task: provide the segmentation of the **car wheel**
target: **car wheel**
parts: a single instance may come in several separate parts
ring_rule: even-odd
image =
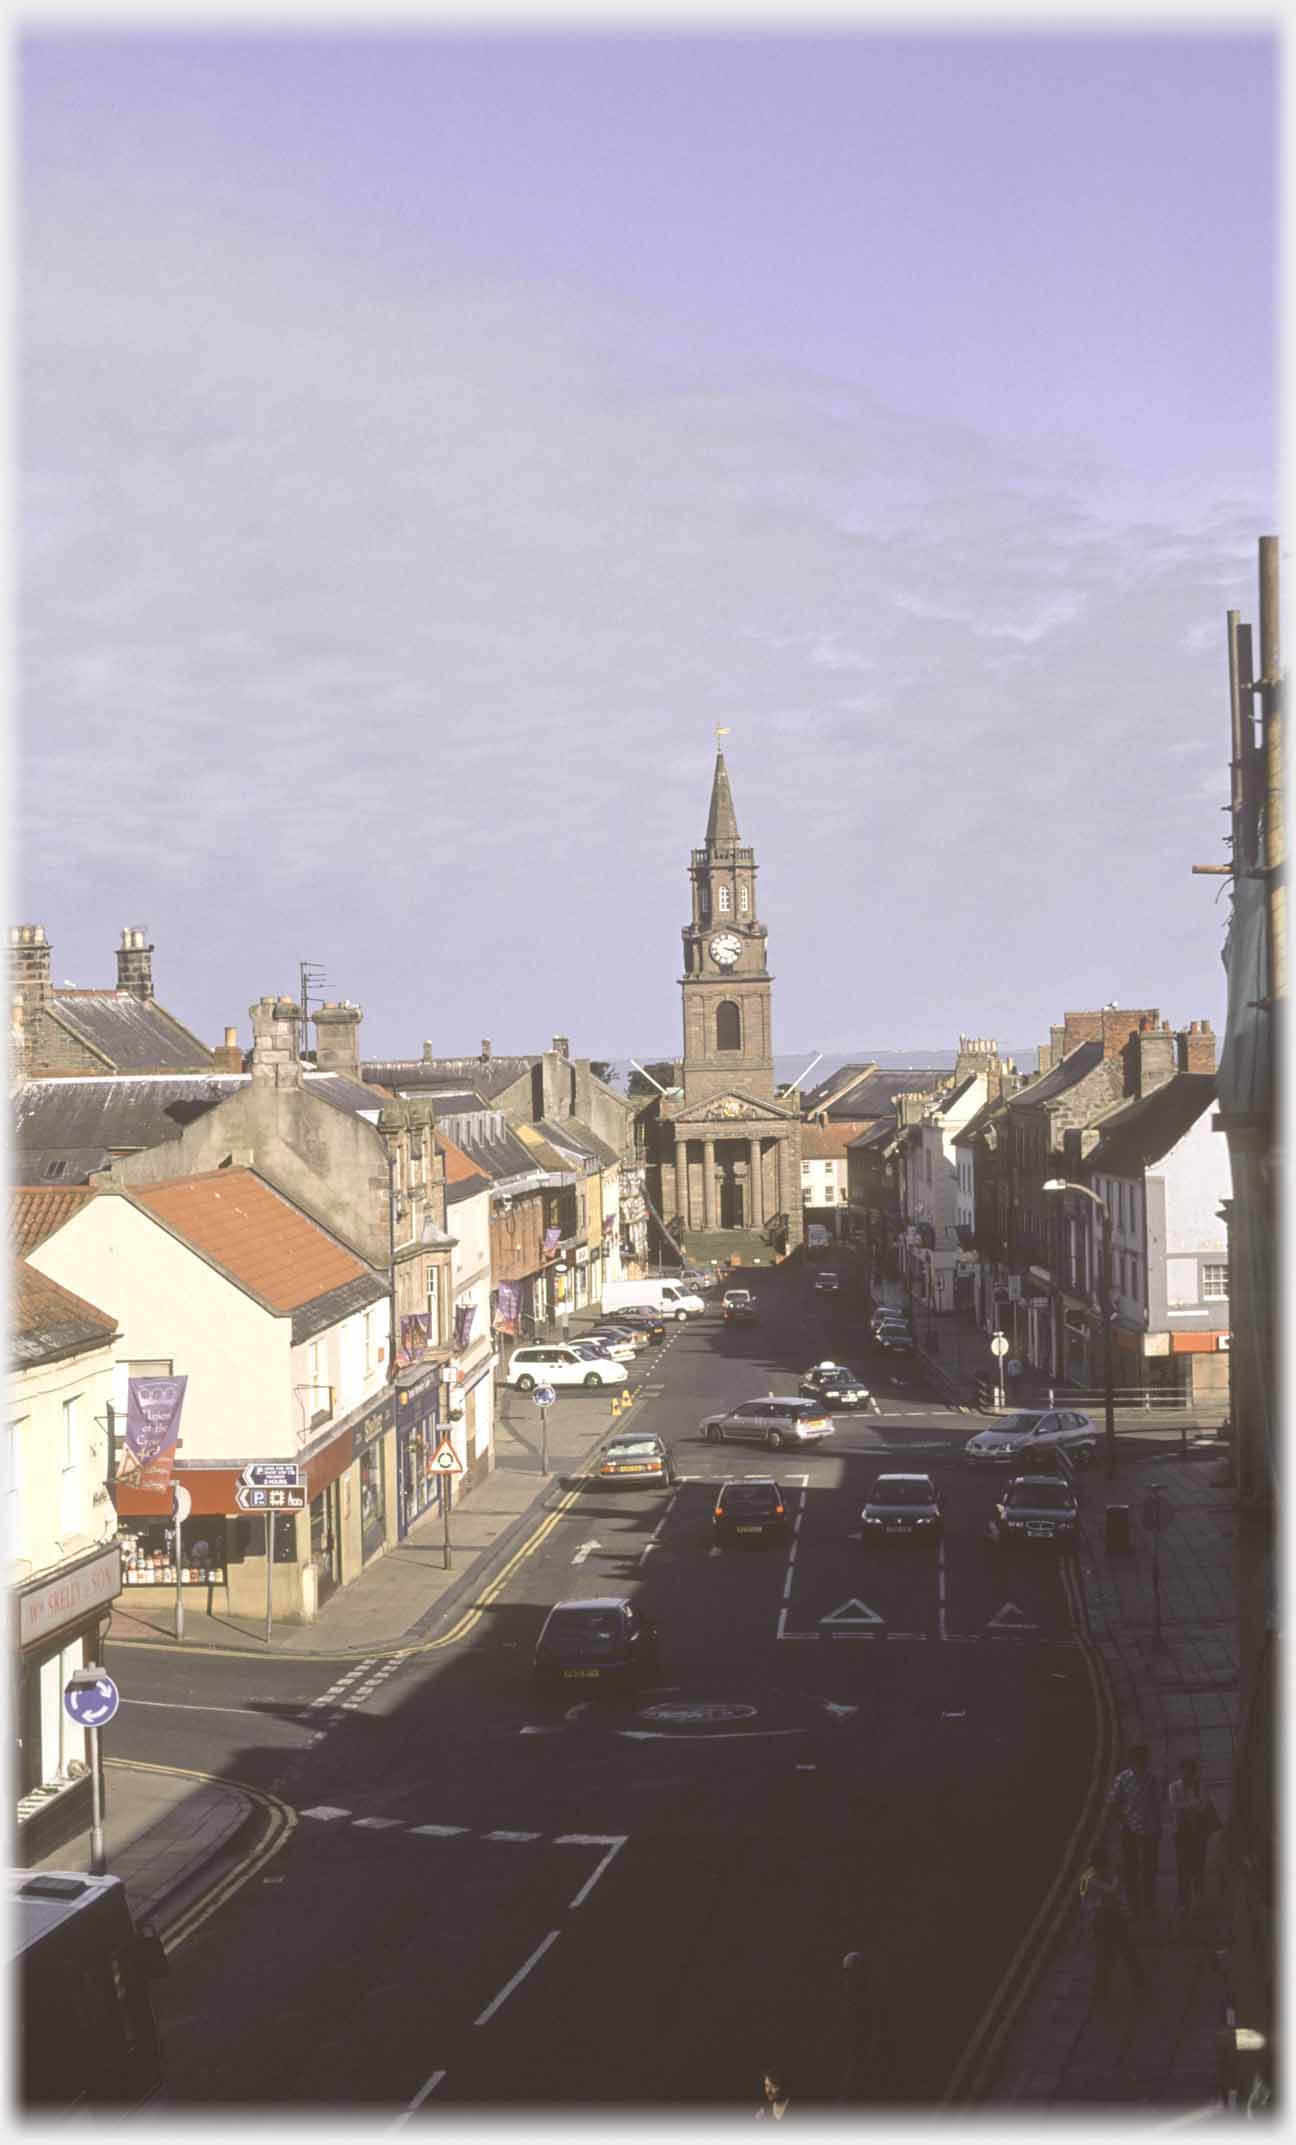
[[[536,1380],[528,1374],[524,1374],[516,1380],[516,1389],[523,1393],[528,1393],[534,1390]]]
[[[768,1448],[774,1450],[781,1450],[785,1441],[779,1431],[772,1429],[767,1434],[765,1441]]]
[[[603,1382],[599,1373],[591,1371],[584,1378],[583,1383],[587,1389],[599,1387]]]
[[[723,1442],[723,1432],[719,1424],[711,1424],[706,1426],[704,1434],[707,1442]]]
[[[688,1313],[683,1310],[678,1310],[675,1315],[675,1322],[680,1323],[686,1323],[688,1318]]]

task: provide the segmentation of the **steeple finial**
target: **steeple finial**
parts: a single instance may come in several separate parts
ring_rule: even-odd
[[[719,843],[737,844],[740,840],[723,749],[717,741],[717,751],[706,837],[708,847]],[[716,730],[717,740],[728,733],[728,726],[717,726]]]

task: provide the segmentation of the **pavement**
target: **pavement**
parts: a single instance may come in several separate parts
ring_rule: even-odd
[[[1090,1526],[1078,1561],[1090,1646],[1116,1750],[1142,1740],[1163,1780],[1191,1750],[1221,1817],[1227,1820],[1239,1704],[1239,1622],[1234,1560],[1236,1493],[1217,1460],[1162,1446],[1152,1459],[1122,1449],[1112,1479],[1096,1467],[1081,1479]],[[1184,2114],[1219,2110],[1219,2041],[1229,2001],[1228,1827],[1211,1842],[1202,1902],[1188,1918],[1174,1910],[1173,1844],[1163,1835],[1157,1912],[1135,1927],[1147,1974],[1146,1994],[1131,1995],[1118,1965],[1108,1997],[1094,2001],[1092,1950],[1072,1885],[1031,1956],[980,2028],[957,2097],[966,2106],[1137,2106]],[[496,1468],[453,1508],[451,1568],[443,1566],[441,1519],[431,1514],[323,1608],[314,1624],[277,1626],[267,1647],[260,1624],[187,1612],[184,1650],[210,1648],[297,1657],[363,1655],[417,1643],[466,1609],[584,1465],[613,1422],[607,1401],[560,1406],[549,1414],[549,1477],[539,1473],[538,1411],[518,1395],[504,1394],[496,1422]],[[123,1877],[137,1917],[155,1917],[163,1933],[188,1907],[207,1870],[257,1817],[253,1800],[228,1783],[109,1759],[105,1834],[107,1867]],[[946,1320],[940,1350],[923,1361],[953,1399],[968,1404],[990,1360],[983,1336],[958,1321]],[[126,1608],[115,1606],[109,1644],[175,1644],[169,1609]],[[1129,1548],[1109,1551],[1099,1514],[1110,1504],[1130,1508]],[[1154,1538],[1141,1519],[1151,1479],[1161,1483],[1169,1522]],[[38,1866],[87,1868],[88,1841]]]

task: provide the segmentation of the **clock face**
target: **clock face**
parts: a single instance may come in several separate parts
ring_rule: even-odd
[[[732,966],[739,958],[741,951],[741,941],[731,933],[720,933],[710,939],[709,946],[710,955],[717,964],[726,967]]]

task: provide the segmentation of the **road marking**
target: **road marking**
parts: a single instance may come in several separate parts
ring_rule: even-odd
[[[541,1837],[541,1833],[504,1830],[495,1830],[485,1834],[484,1837],[489,1840],[515,1842],[526,1842],[533,1841]]]
[[[331,1806],[321,1805],[300,1812],[302,1817],[326,1822],[349,1817],[351,1813],[347,1809]]]
[[[987,1623],[986,1630],[1007,1629],[1015,1631],[1036,1630],[1040,1627],[1025,1616],[1024,1612],[1014,1603],[1006,1601],[1001,1610]]]
[[[573,1565],[579,1565],[583,1563],[590,1553],[601,1548],[601,1544],[596,1540],[588,1540],[575,1553],[570,1560]]]
[[[819,1625],[847,1625],[851,1624],[872,1625],[883,1625],[887,1620],[857,1597],[853,1597],[833,1611],[818,1619]]]
[[[798,1735],[807,1732],[801,1728],[778,1730],[723,1731],[675,1734],[669,1731],[648,1731],[620,1730],[615,1732],[625,1739],[644,1740],[679,1740],[687,1742],[696,1742],[704,1740],[748,1740],[758,1737],[768,1738],[777,1736]]]
[[[446,2070],[442,2068],[434,2071],[409,2104],[407,2108],[389,2128],[395,2129],[401,2127],[422,2104],[436,2088],[446,2075]]]
[[[400,1825],[402,1820],[390,1818],[370,1816],[354,1820],[356,1828],[381,1829],[389,1829]]]
[[[943,1536],[938,1544],[938,1564],[937,1568],[938,1592],[938,1636],[943,1640],[946,1635],[946,1576],[944,1552],[944,1541]]]
[[[124,1697],[119,1700],[122,1705],[168,1710],[191,1710],[205,1713],[228,1714],[246,1718],[248,1713],[257,1709],[245,1707],[240,1708],[213,1706],[195,1705],[172,1701],[148,1701]],[[302,1710],[305,1711],[305,1702],[302,1702]]]
[[[487,2007],[474,2021],[474,2026],[479,2027],[487,2023],[532,1970],[561,1934],[560,1929],[553,1929],[542,1941],[530,1957]]]
[[[557,1844],[607,1845],[608,1850],[591,1875],[569,1903],[569,1911],[575,1910],[588,1897],[619,1851],[627,1842],[628,1836],[602,1836],[568,1835],[558,1837]]]
[[[783,1598],[785,1603],[790,1599],[795,1575],[790,1561],[785,1577],[783,1592]]]
[[[520,1735],[546,1735],[561,1734],[563,1730],[561,1724],[547,1724],[543,1725],[524,1725],[517,1730]]]
[[[445,1837],[457,1837],[465,1834],[471,1829],[465,1826],[429,1824],[410,1828],[411,1832],[418,1836]]]

